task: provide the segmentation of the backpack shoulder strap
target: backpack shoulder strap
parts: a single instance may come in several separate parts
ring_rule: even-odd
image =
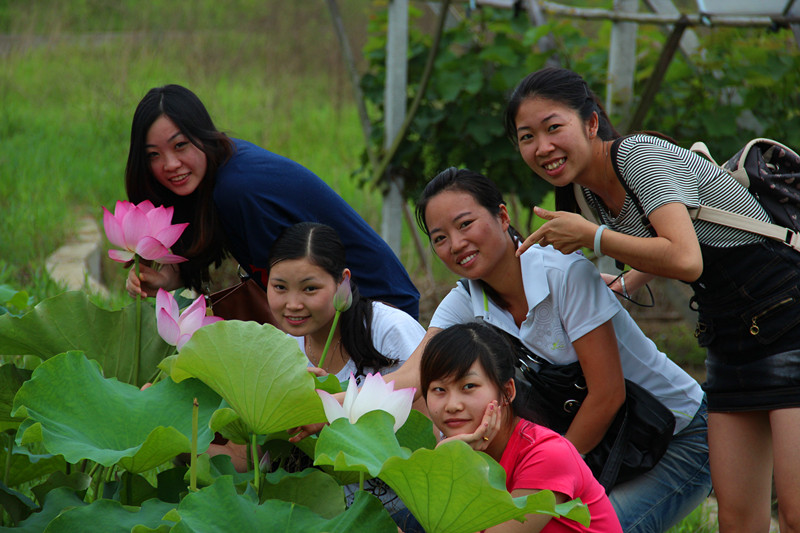
[[[699,208],[688,209],[692,220],[702,220],[758,234],[768,238],[782,242],[800,252],[800,234],[792,230],[779,225],[770,223],[721,209],[701,205]],[[772,147],[778,147],[791,151],[788,147],[779,142],[766,138],[754,138],[747,143],[736,155],[723,165],[719,165],[711,155],[705,143],[700,141],[693,144],[689,150],[703,156],[715,165],[729,174],[746,188],[750,188],[750,180],[744,164],[748,154],[757,144],[766,144]]]
[[[623,179],[617,159],[619,146],[625,137],[621,137],[614,140],[612,144],[610,152],[615,174],[617,178],[629,197],[630,197],[640,214],[640,218],[641,222],[652,236],[656,238],[657,234],[645,213],[640,201],[624,179]]]
[[[591,207],[586,200],[580,185],[573,183],[573,192],[581,215],[588,220],[594,222],[599,225],[601,221],[596,212]]]
[[[735,165],[736,169],[734,170],[722,165],[718,164],[711,154],[706,144],[701,141],[697,141],[691,146],[690,151],[702,156],[711,162],[717,167],[726,172],[733,177],[746,188],[749,188],[750,182],[748,175],[744,169],[743,160],[750,148],[754,144],[752,140],[740,151],[741,157],[737,161]]]

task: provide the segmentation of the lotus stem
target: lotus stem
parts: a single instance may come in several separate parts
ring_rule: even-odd
[[[260,470],[258,466],[258,458],[256,437],[256,433],[251,433],[251,457],[253,465],[254,475],[254,485],[256,493],[260,495]]]
[[[139,375],[141,339],[141,294],[136,294],[136,324],[135,343],[134,347],[135,351],[134,356],[134,369],[133,382],[134,386],[139,387],[138,379]],[[138,279],[140,272],[139,256],[137,253],[134,257],[134,264],[135,274]]]
[[[331,328],[325,345],[321,356],[317,366],[322,369],[329,348],[341,313],[338,309],[335,313]]]
[[[2,480],[4,485],[8,487],[8,477],[11,470],[12,457],[14,442],[14,438],[13,434],[9,433],[7,434],[8,442],[8,450],[6,456],[6,462]]]
[[[94,464],[90,469],[88,475],[91,478],[93,478],[95,471],[100,467],[100,463],[94,463]]]
[[[197,491],[197,451],[199,404],[197,398],[193,398],[192,421],[192,436],[191,445],[190,468],[190,491],[193,492]]]
[[[127,472],[122,475],[126,478],[125,479],[126,497],[125,498],[127,505],[133,505],[133,485],[132,481],[133,475],[129,472]]]

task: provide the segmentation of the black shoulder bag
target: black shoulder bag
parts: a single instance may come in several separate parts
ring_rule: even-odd
[[[672,412],[648,391],[632,381],[625,379],[626,398],[600,443],[583,458],[607,493],[617,484],[630,480],[652,469],[665,453],[672,439],[676,421]],[[499,328],[491,326],[505,337],[514,351],[517,369],[515,379],[517,397],[514,403],[520,406],[520,415],[527,418],[536,413],[544,425],[561,434],[566,432],[588,393],[585,379],[579,362],[563,365],[555,365],[534,354],[516,337]],[[468,280],[460,280],[461,285],[469,292]]]

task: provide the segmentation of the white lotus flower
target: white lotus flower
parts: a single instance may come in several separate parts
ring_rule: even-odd
[[[316,390],[322,400],[325,413],[329,423],[340,418],[347,418],[353,425],[365,413],[376,410],[384,410],[395,418],[394,428],[395,433],[405,423],[410,413],[416,388],[409,388],[394,390],[394,381],[385,382],[380,373],[367,375],[360,390],[354,377],[351,373],[343,405],[332,395],[322,390]]]

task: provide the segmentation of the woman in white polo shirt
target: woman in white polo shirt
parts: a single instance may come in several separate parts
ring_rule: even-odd
[[[515,252],[520,239],[510,222],[502,195],[491,180],[473,171],[449,168],[429,182],[417,204],[417,221],[429,238],[435,252],[450,270],[468,280],[468,286],[460,283],[443,300],[432,317],[426,340],[448,326],[480,319],[516,337],[534,353],[557,365],[579,361],[587,383],[588,393],[565,435],[583,455],[593,449],[601,440],[625,398],[625,378],[641,385],[672,411],[676,420],[675,433],[666,454],[652,470],[614,487],[609,496],[625,531],[664,531],[694,509],[710,493],[705,397],[698,383],[658,350],[652,341],[646,337],[601,278],[594,265],[579,253],[565,255],[550,247],[533,246],[518,258]],[[404,367],[399,375],[412,376]]]

